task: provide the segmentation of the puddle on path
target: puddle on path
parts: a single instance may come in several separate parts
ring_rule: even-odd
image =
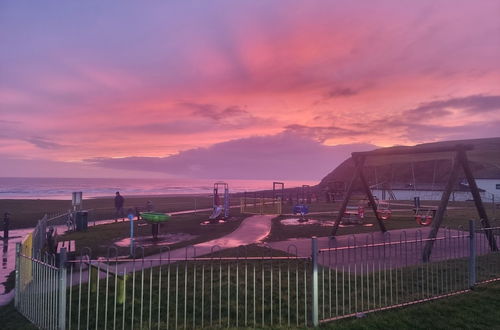
[[[174,233],[172,234],[157,235],[159,237],[155,240],[152,236],[142,237],[138,237],[134,239],[135,244],[141,246],[145,247],[154,246],[165,246],[188,240],[192,240],[198,236],[191,235],[186,233]],[[114,242],[115,245],[121,247],[130,247],[130,238],[124,238],[124,239]]]
[[[306,221],[302,221],[301,222],[299,218],[288,218],[280,221],[281,224],[287,226],[298,226],[315,225],[320,224],[318,225],[329,227],[334,225],[334,221],[322,221],[315,219],[309,219]],[[347,227],[357,227],[361,226],[366,227],[372,227],[374,223],[364,223],[366,224],[358,225],[347,225],[341,224],[338,226],[342,228]]]

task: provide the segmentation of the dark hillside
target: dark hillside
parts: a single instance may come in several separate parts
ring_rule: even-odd
[[[423,184],[442,183],[446,182],[452,165],[453,159],[452,155],[446,159],[441,159],[429,160],[429,156],[423,160],[419,160],[419,155],[408,156],[408,162],[404,163],[392,163],[376,166],[365,166],[364,172],[368,180],[370,185],[382,185],[390,187],[393,184]],[[483,151],[480,157],[470,157],[470,164],[474,173],[486,173],[491,172],[500,166],[493,164],[500,157],[500,138],[489,138],[487,139],[461,140],[459,141],[447,141],[417,145],[411,148],[415,149],[433,146],[437,147],[444,146],[454,146],[459,144],[470,145],[474,146],[474,150],[469,153],[473,154],[479,154],[479,151]],[[333,188],[336,182],[344,182],[346,186],[350,183],[354,169],[352,158],[349,158],[322,179],[319,185],[320,189]],[[400,148],[410,148],[408,147],[390,147],[376,150],[391,149],[396,150]]]

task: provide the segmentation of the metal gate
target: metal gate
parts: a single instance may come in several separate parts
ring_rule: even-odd
[[[32,256],[32,249],[30,245],[31,237],[29,237],[23,244],[18,243],[16,247],[16,283],[15,306],[18,311],[34,324],[42,329],[65,329],[66,303],[66,267],[56,267],[56,263],[64,264],[65,256],[64,250],[59,255],[58,261],[53,255]]]

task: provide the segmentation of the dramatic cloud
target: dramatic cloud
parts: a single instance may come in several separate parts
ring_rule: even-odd
[[[352,138],[363,134],[363,132],[332,126],[327,127],[315,126],[307,126],[301,125],[295,124],[297,125],[290,125],[286,127],[286,132],[296,133],[303,136],[309,137],[321,142],[325,142],[326,140],[340,137],[343,138]]]
[[[416,116],[427,116],[429,115],[436,118],[445,115],[449,115],[452,113],[449,109],[456,109],[468,112],[472,114],[493,112],[494,111],[500,113],[500,95],[472,95],[470,96],[457,98],[453,98],[446,100],[436,101],[424,103],[413,109],[405,111],[405,114]]]
[[[440,100],[422,103],[416,107],[411,109],[405,110],[400,113],[396,113],[383,119],[376,120],[364,124],[359,128],[366,131],[375,130],[381,127],[389,127],[396,132],[400,132],[399,138],[420,142],[425,142],[431,139],[465,139],[473,137],[490,136],[496,136],[500,125],[500,95],[471,95],[465,97]],[[478,135],[470,134],[473,132],[482,132]]]
[[[276,152],[303,139],[313,144],[308,147],[322,159],[324,151],[338,145],[378,145],[411,144],[457,138],[498,137],[500,85],[500,3],[496,1],[415,1],[383,0],[374,2],[289,0],[285,4],[274,0],[154,1],[145,5],[125,0],[118,5],[108,2],[90,0],[77,2],[3,2],[0,13],[0,154],[16,159],[47,159],[63,162],[80,162],[84,159],[100,159],[96,164],[133,164],[139,168],[145,159],[152,169],[157,159],[177,174],[208,176],[207,162],[198,164],[199,155],[233,145],[225,154],[225,163],[235,167],[226,171],[232,175],[240,168],[246,178],[250,167],[229,159],[241,159],[239,148],[250,148],[256,158],[255,150],[243,142],[250,138],[257,144],[259,138],[275,146],[268,152]],[[257,161],[247,160],[260,176],[271,165],[290,175],[316,156],[311,153],[291,161],[287,154],[280,163],[278,155],[261,168]]]
[[[358,144],[344,145],[332,147],[326,146],[312,139],[289,133],[283,133],[278,135],[247,138],[220,143],[207,148],[201,148],[184,151],[170,157],[131,157],[115,159],[109,158],[100,158],[87,160],[87,162],[96,166],[123,170],[138,169],[188,177],[207,178],[215,179],[219,178],[234,179],[279,179],[292,178],[308,180],[319,180],[333,168],[349,157],[351,152],[373,150],[376,146],[365,144]]]
[[[346,97],[352,96],[357,94],[361,91],[352,88],[346,87],[338,87],[328,91],[326,94],[326,98]]]
[[[34,136],[27,138],[26,141],[34,145],[39,148],[44,149],[60,149],[64,147],[61,144],[50,141],[47,140],[42,137]]]

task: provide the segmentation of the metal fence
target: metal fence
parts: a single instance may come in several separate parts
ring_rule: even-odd
[[[468,247],[468,236],[464,233],[454,234],[450,232],[445,235],[436,239],[431,261],[422,264],[422,252],[427,240],[420,237],[410,238],[402,237],[393,242],[389,236],[381,243],[371,243],[369,238],[363,244],[357,245],[353,242],[345,247],[335,247],[318,250],[319,262],[322,266],[319,272],[319,310],[319,319],[325,322],[345,317],[355,316],[369,312],[421,302],[466,291],[469,287],[467,255],[462,247]]]
[[[59,263],[65,264],[65,254],[64,250],[57,256],[44,253],[36,256],[31,256],[32,250],[29,245],[18,243],[16,246],[16,281],[15,306],[18,311],[34,324],[40,328],[45,329],[64,329],[66,321],[65,317],[66,297],[66,266],[57,267]]]
[[[387,234],[381,237],[374,234],[367,235],[362,241],[352,238],[343,243],[339,240],[312,239],[305,253],[292,245],[279,256],[269,255],[255,257],[241,252],[242,257],[225,257],[222,251],[209,257],[189,257],[188,249],[183,259],[177,253],[164,252],[154,257],[138,259],[122,259],[111,257],[90,260],[90,251],[57,267],[57,261],[32,259],[19,249],[16,264],[16,308],[40,328],[79,329],[99,329],[116,328],[129,329],[158,328],[245,327],[308,326],[395,307],[399,307],[467,292],[473,285],[500,279],[500,252],[490,251],[486,230],[490,231],[499,244],[500,228],[477,229],[472,225],[468,230],[442,230],[435,240],[430,262],[422,262],[423,249],[428,240],[419,232],[411,236],[402,230],[397,236]]]
[[[242,257],[186,258],[180,259],[170,258],[166,252],[165,259],[131,260],[93,260],[83,259],[72,263],[69,269],[68,318],[67,323],[68,329],[91,328],[99,329],[109,328],[152,329],[219,327],[257,327],[279,325],[292,326],[305,326],[309,319],[309,309],[310,263],[308,258],[292,257]]]

